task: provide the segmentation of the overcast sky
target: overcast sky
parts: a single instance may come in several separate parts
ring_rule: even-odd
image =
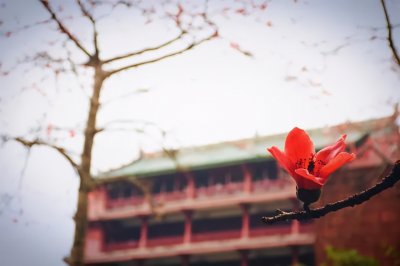
[[[219,26],[221,38],[208,42],[185,54],[158,63],[122,73],[106,82],[102,100],[104,104],[99,113],[98,124],[103,125],[115,119],[130,119],[152,121],[167,131],[166,145],[174,147],[203,144],[288,131],[295,126],[310,128],[389,115],[394,104],[400,101],[400,70],[391,59],[391,52],[386,41],[386,26],[380,1],[300,1],[269,1],[265,12],[256,12],[248,16],[238,14],[227,17],[217,13],[211,17]],[[44,147],[35,147],[26,161],[27,151],[17,143],[5,143],[0,150],[0,258],[2,265],[63,265],[61,258],[69,253],[73,234],[72,218],[76,204],[78,179],[65,161],[56,152]],[[20,136],[39,124],[43,127],[39,134],[52,138],[78,153],[82,143],[80,128],[85,122],[88,102],[85,95],[90,93],[89,72],[81,80],[83,89],[70,77],[53,78],[47,70],[26,65],[18,68],[5,77],[1,77],[0,102],[0,133]],[[0,71],[7,70],[33,51],[39,51],[58,36],[54,26],[39,26],[7,36],[7,31],[18,29],[23,25],[49,18],[37,1],[4,1],[0,13]],[[153,45],[175,36],[176,30],[172,24],[161,21],[143,25],[144,19],[135,11],[120,9],[115,12],[116,16],[105,19],[99,24],[100,38],[105,57]],[[128,132],[114,132],[100,134],[96,139],[94,154],[94,172],[127,163],[136,156],[139,147],[147,151],[159,149],[161,140],[157,130],[148,128],[148,134],[139,136]],[[76,35],[87,45],[90,40],[90,25],[79,19],[66,20]],[[387,4],[394,25],[400,24],[400,1],[388,0]],[[67,132],[54,132],[52,136],[46,136],[47,125],[73,128],[76,135],[72,137]],[[74,11],[73,1],[53,1],[55,7],[63,2],[64,14]],[[235,6],[234,1],[224,1],[214,4],[211,0],[211,8]],[[396,27],[393,35],[400,50],[400,27]],[[243,50],[252,53],[251,58],[231,47],[235,43]],[[49,47],[49,51],[55,55],[61,55],[62,51]],[[34,82],[38,87],[23,89]],[[78,60],[82,55],[72,54]],[[139,93],[129,94],[137,89]]]

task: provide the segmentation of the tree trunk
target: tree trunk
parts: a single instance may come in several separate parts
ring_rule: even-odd
[[[90,171],[91,167],[92,151],[94,140],[96,133],[96,121],[99,105],[100,94],[105,77],[104,73],[101,68],[101,65],[95,66],[93,93],[90,102],[89,112],[86,126],[84,134],[84,142],[83,151],[81,155],[81,163],[79,169],[80,185],[79,189],[77,210],[75,216],[75,232],[73,245],[70,256],[68,259],[68,264],[72,266],[84,266],[84,252],[87,223],[88,193],[93,182]]]
[[[85,185],[81,182],[78,194],[78,201],[77,210],[74,218],[75,222],[75,231],[73,245],[68,263],[72,266],[80,266],[84,265],[84,253],[85,239],[87,223],[87,208],[88,202],[87,195],[88,191],[85,189]]]

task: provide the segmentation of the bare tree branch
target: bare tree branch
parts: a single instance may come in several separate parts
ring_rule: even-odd
[[[72,42],[74,42],[77,47],[84,53],[89,57],[91,58],[92,56],[82,45],[75,36],[73,36],[71,32],[68,30],[57,16],[53,9],[50,6],[47,0],[39,0],[46,9],[50,14],[51,15],[51,19],[56,22],[61,32],[65,34]]]
[[[158,46],[150,47],[137,51],[125,54],[125,55],[118,56],[107,60],[103,61],[104,64],[127,58],[138,55],[148,52],[157,50],[165,47],[175,42],[176,41],[181,39],[187,32],[183,30],[181,30],[180,34],[174,38],[159,45]]]
[[[199,45],[216,37],[216,32],[214,32],[214,33],[206,38],[203,39],[192,43],[186,47],[182,49],[172,53],[153,59],[129,65],[110,71],[106,73],[106,77],[108,77],[119,72],[134,68],[148,64],[154,63],[174,56],[178,55],[190,50]]]
[[[301,220],[314,219],[322,217],[331,212],[337,211],[344,208],[349,207],[353,207],[362,203],[368,200],[374,196],[395,185],[400,179],[400,159],[394,165],[389,175],[383,178],[381,182],[378,183],[374,186],[362,192],[355,194],[351,196],[346,199],[338,201],[334,203],[328,204],[323,207],[307,211],[289,212],[285,212],[277,209],[278,215],[271,217],[262,217],[262,221],[267,224],[271,224],[282,221],[295,220]],[[383,172],[381,176],[384,176],[388,171],[388,169]]]
[[[94,18],[85,7],[81,1],[82,0],[77,0],[77,4],[78,4],[84,16],[88,18],[92,24],[93,28],[93,41],[95,52],[96,57],[98,58],[99,53],[98,38],[98,33],[96,24],[96,20]]]
[[[385,0],[381,0],[381,3],[384,13],[387,26],[387,38],[389,46],[392,52],[394,58],[397,64],[400,66],[400,57],[394,43],[392,34],[393,26],[391,23],[387,9],[386,5]]]
[[[79,171],[79,166],[66,151],[65,149],[54,144],[48,143],[44,141],[37,139],[32,141],[26,140],[20,137],[17,137],[13,138],[9,138],[7,139],[12,139],[20,143],[30,149],[31,148],[36,145],[40,145],[49,147],[54,149],[58,151],[71,165],[74,169],[74,170]]]

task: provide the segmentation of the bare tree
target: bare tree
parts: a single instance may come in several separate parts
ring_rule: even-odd
[[[152,6],[142,7],[140,2],[130,1],[86,1],[76,0],[76,4],[83,16],[92,24],[92,42],[90,47],[85,46],[72,31],[58,14],[56,8],[46,0],[38,0],[50,17],[42,24],[49,24],[56,25],[60,34],[66,37],[66,43],[72,43],[76,51],[81,53],[86,58],[86,62],[79,64],[68,57],[67,62],[73,66],[72,70],[78,67],[85,67],[93,70],[93,85],[91,94],[89,98],[89,109],[84,130],[84,141],[80,160],[75,160],[65,148],[39,138],[29,139],[18,137],[10,138],[29,148],[38,145],[50,147],[62,155],[70,164],[80,178],[77,209],[74,217],[75,225],[75,232],[71,254],[66,260],[71,265],[84,265],[84,245],[87,220],[88,192],[98,183],[91,173],[92,159],[92,153],[95,136],[106,129],[97,127],[96,120],[100,105],[100,97],[106,81],[119,73],[164,60],[185,53],[206,42],[218,37],[218,31],[216,25],[208,18],[206,10],[193,15],[180,4],[176,4],[175,13],[166,13],[167,18],[174,21],[179,33],[168,40],[150,47],[109,58],[103,58],[101,49],[97,24],[100,17],[95,17],[90,11],[98,6],[111,5],[111,9],[115,8],[120,5],[126,8],[130,7],[140,9],[143,14],[150,14],[154,11]],[[130,59],[145,53],[157,52],[178,42],[185,44],[181,48],[169,51],[161,55],[157,54],[151,59],[123,65],[125,59]],[[52,58],[49,54],[43,52],[31,57],[32,61],[45,60],[46,64],[55,63],[64,64],[66,60]],[[183,16],[190,17],[190,20],[196,19],[201,21],[200,26],[195,26],[184,20]],[[206,32],[201,37],[195,37],[196,31]],[[113,66],[118,62],[122,62],[117,68]],[[186,37],[191,37],[192,41],[188,42]]]
[[[48,14],[48,18],[31,26],[51,25],[56,27],[60,38],[64,39],[62,47],[65,51],[66,57],[62,58],[56,58],[45,51],[37,53],[17,63],[32,62],[43,67],[51,67],[56,75],[68,71],[79,76],[78,68],[90,69],[93,74],[91,78],[93,84],[88,99],[89,107],[85,124],[82,128],[83,134],[83,147],[77,159],[67,148],[54,142],[37,137],[31,138],[3,136],[5,140],[14,140],[28,148],[36,146],[46,146],[53,149],[69,162],[70,166],[75,170],[79,178],[78,206],[74,217],[75,223],[75,232],[71,254],[66,260],[72,266],[84,265],[84,245],[87,222],[87,193],[101,182],[91,173],[94,141],[96,136],[107,129],[97,125],[97,118],[101,104],[100,100],[105,82],[120,73],[163,61],[188,52],[205,43],[219,37],[218,27],[211,19],[208,12],[207,1],[203,2],[204,6],[194,12],[180,4],[169,1],[162,2],[163,19],[173,22],[177,30],[175,35],[164,41],[142,49],[128,52],[108,58],[103,57],[102,46],[98,24],[108,13],[96,16],[94,10],[99,7],[106,7],[111,11],[117,8],[131,8],[136,9],[150,21],[156,13],[153,6],[139,1],[129,0],[121,0],[105,1],[101,0],[75,1],[76,8],[80,13],[91,25],[91,43],[87,44],[74,34],[73,29],[66,24],[66,19],[60,15],[60,10],[47,0],[38,0],[38,2]],[[257,4],[252,1],[245,1],[243,7],[231,9],[235,14],[245,15],[252,13],[251,9],[265,10],[266,6],[264,2]],[[389,44],[394,54],[398,54],[392,42],[390,21],[383,0],[382,1],[388,26],[389,38]],[[231,47],[246,56],[253,56],[250,52],[243,49],[236,43],[231,43]],[[71,53],[78,53],[86,60],[83,62],[77,61]],[[135,123],[135,121],[118,121],[122,123]],[[59,127],[53,126],[47,130],[61,129]],[[148,59],[143,59],[142,55],[149,55]],[[7,37],[13,33],[6,32]],[[140,121],[141,125],[148,122]],[[173,46],[175,49],[165,49]],[[173,9],[164,8],[173,6]],[[131,59],[136,59],[132,64]],[[66,70],[65,65],[70,67]],[[184,172],[187,169],[180,169]],[[269,27],[273,24],[269,23]]]
[[[152,3],[130,0],[115,0],[111,1],[93,0],[84,1],[76,0],[74,9],[78,10],[80,16],[90,23],[91,29],[90,43],[85,42],[74,33],[72,27],[67,25],[68,19],[62,16],[63,7],[45,0],[38,0],[38,2],[48,14],[48,18],[23,27],[17,30],[23,30],[35,26],[49,25],[57,28],[59,39],[63,39],[61,48],[65,51],[66,56],[62,58],[56,58],[45,50],[26,57],[17,62],[16,66],[27,63],[33,64],[40,67],[52,69],[56,75],[66,72],[79,76],[79,69],[89,69],[92,74],[92,87],[88,97],[89,107],[85,124],[82,128],[83,134],[83,146],[79,156],[75,156],[66,148],[56,142],[37,137],[12,137],[5,134],[2,139],[6,141],[13,140],[23,145],[29,149],[35,146],[46,146],[61,154],[63,158],[67,160],[79,177],[78,206],[74,217],[75,225],[75,231],[71,253],[65,260],[68,264],[75,266],[84,265],[84,250],[87,222],[88,192],[104,181],[100,181],[91,173],[94,141],[96,135],[106,130],[106,127],[99,127],[96,122],[101,104],[100,99],[106,81],[120,73],[156,63],[186,53],[207,42],[219,37],[217,25],[209,18],[208,2],[204,1],[198,4],[197,8],[187,7],[178,2],[170,1],[164,1]],[[100,40],[101,35],[98,25],[99,21],[110,15],[117,8],[129,8],[138,12],[150,22],[157,16],[175,26],[177,34],[157,44],[137,50],[131,51],[107,58],[103,57],[102,44]],[[240,9],[232,9],[233,13],[245,15],[252,9],[265,10],[265,3],[256,4],[243,2]],[[148,125],[146,121],[113,121],[117,124],[142,125],[133,130],[142,131],[141,127]],[[49,125],[46,131],[63,130],[69,130],[70,134],[76,134],[70,129],[64,129],[55,125]],[[236,44],[236,50],[250,57],[250,53],[241,49]],[[80,54],[80,58],[85,58],[83,62],[79,62],[72,54]],[[106,8],[109,12],[100,12],[96,15],[96,9]],[[11,31],[6,33],[7,38],[15,33]],[[44,127],[40,125],[34,132],[38,131]],[[166,134],[159,127],[160,134]],[[146,187],[140,187],[145,192]],[[229,12],[226,8],[223,13]]]

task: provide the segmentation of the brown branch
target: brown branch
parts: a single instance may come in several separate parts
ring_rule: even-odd
[[[174,38],[168,41],[157,46],[145,48],[145,49],[129,53],[106,60],[103,61],[104,64],[108,63],[123,59],[142,54],[148,52],[157,50],[165,47],[171,44],[180,39],[181,39],[182,36],[186,34],[186,31],[182,30],[180,34]]]
[[[389,16],[385,2],[385,0],[381,0],[381,3],[384,13],[387,26],[387,34],[388,32],[387,38],[389,46],[392,52],[394,58],[397,64],[400,66],[400,57],[394,43],[392,34],[393,28]]]
[[[95,55],[99,55],[98,37],[98,33],[96,24],[96,20],[94,18],[85,7],[81,1],[82,0],[77,0],[77,3],[79,6],[83,15],[89,19],[92,24],[93,30],[93,42],[95,51]]]
[[[75,44],[81,51],[87,55],[87,56],[92,57],[92,56],[82,45],[75,36],[73,36],[71,32],[67,29],[50,6],[48,2],[48,0],[39,0],[46,9],[50,14],[51,15],[51,19],[56,22],[61,32],[65,34],[71,41],[75,43]]]
[[[182,49],[172,53],[153,59],[129,65],[110,71],[106,73],[106,77],[108,77],[119,72],[121,72],[129,69],[134,68],[148,64],[154,63],[183,53],[188,51],[201,44],[216,37],[215,31],[213,34],[208,37],[196,42],[194,42],[186,47]]]
[[[20,143],[30,149],[31,148],[36,145],[40,145],[49,147],[54,149],[58,151],[71,165],[74,169],[74,170],[79,171],[79,166],[65,150],[65,149],[56,145],[49,143],[43,141],[38,139],[32,141],[26,140],[20,137],[16,137],[14,138],[10,138]]]
[[[271,217],[262,217],[262,221],[267,224],[271,224],[282,221],[295,220],[301,220],[314,219],[322,217],[331,212],[337,211],[349,207],[353,207],[362,203],[368,200],[374,196],[391,187],[400,180],[400,159],[394,165],[389,175],[383,178],[381,182],[378,183],[374,186],[362,192],[355,194],[351,196],[346,199],[338,201],[334,203],[328,204],[323,207],[307,211],[289,212],[285,212],[277,209],[278,215]],[[381,175],[385,175],[388,171],[384,171]]]

